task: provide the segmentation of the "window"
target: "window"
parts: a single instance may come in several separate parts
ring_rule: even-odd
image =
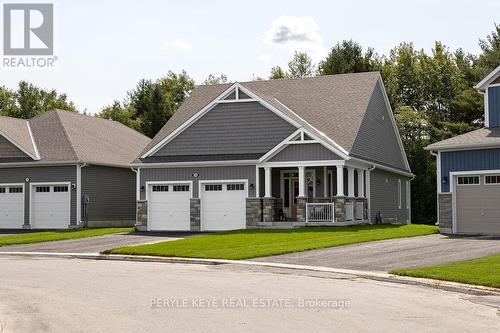
[[[53,191],[54,192],[60,193],[63,192],[68,192],[68,186],[54,186]]]
[[[492,175],[490,176],[485,176],[485,184],[500,184],[500,175]]]
[[[228,184],[227,186],[227,190],[230,191],[240,191],[244,190],[244,184]]]
[[[9,193],[23,193],[23,188],[21,187],[13,187],[9,188]]]
[[[168,192],[169,190],[169,186],[165,185],[155,185],[152,187],[152,191],[155,192]]]
[[[174,185],[173,187],[173,191],[176,192],[185,192],[189,191],[189,185]]]
[[[4,187],[0,187],[0,194],[6,193],[6,188]]]
[[[205,185],[205,191],[222,191],[222,184],[208,184],[210,185]]]
[[[461,176],[457,178],[457,184],[460,185],[476,185],[480,184],[480,177],[478,176]]]
[[[402,184],[400,179],[398,179],[398,209],[401,209],[402,205]]]
[[[46,193],[50,192],[50,187],[48,186],[37,186],[35,189],[36,192],[39,193]]]

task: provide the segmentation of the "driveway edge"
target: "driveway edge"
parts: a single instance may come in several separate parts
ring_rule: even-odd
[[[395,275],[383,272],[353,270],[347,269],[341,269],[326,267],[266,262],[242,260],[210,259],[198,258],[162,257],[156,256],[103,254],[95,253],[61,253],[39,252],[0,252],[0,256],[35,257],[99,260],[124,261],[147,262],[187,264],[218,265],[228,264],[276,268],[331,273],[352,276],[359,278],[388,282],[429,287],[431,288],[476,295],[495,295],[500,296],[500,290],[495,288],[454,282],[419,278]]]

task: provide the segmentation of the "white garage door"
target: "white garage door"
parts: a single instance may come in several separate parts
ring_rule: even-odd
[[[0,228],[7,229],[19,229],[23,227],[24,221],[24,193],[22,185],[0,185]]]
[[[500,235],[500,175],[466,175],[466,176],[456,176],[456,230],[459,233],[476,234],[496,234]]]
[[[191,184],[150,184],[148,188],[148,230],[157,231],[190,231],[190,210]]]
[[[32,185],[31,204],[31,224],[33,229],[67,229],[70,223],[70,189],[69,185],[45,185]]]
[[[208,183],[202,184],[201,191],[201,224],[202,230],[210,231],[233,230],[246,228],[246,204],[247,192],[246,183],[242,182],[236,182],[226,183],[222,182],[220,183]]]

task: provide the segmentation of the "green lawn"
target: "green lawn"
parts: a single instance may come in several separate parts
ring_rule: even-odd
[[[86,229],[81,229],[67,230],[53,231],[31,232],[25,232],[9,235],[0,235],[0,247],[2,246],[20,244],[28,244],[42,242],[63,240],[85,238],[123,232],[131,232],[134,228],[90,228]]]
[[[153,244],[120,248],[109,250],[104,253],[121,254],[165,256],[228,259],[246,259],[336,246],[394,238],[411,237],[431,234],[437,232],[437,227],[425,225],[405,225],[401,226],[391,225],[366,225],[362,226],[340,227],[316,227],[282,230],[243,230],[196,236],[180,240],[164,242]]]
[[[420,268],[408,269],[399,269],[391,271],[392,274],[426,278],[480,285],[491,287],[500,288],[500,254],[497,255],[489,256],[467,261],[446,264]]]

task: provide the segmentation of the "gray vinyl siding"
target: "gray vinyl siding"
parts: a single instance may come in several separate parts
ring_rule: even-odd
[[[441,192],[450,192],[450,172],[459,171],[495,170],[500,170],[500,149],[479,149],[477,150],[461,151],[445,152],[441,152],[441,177],[446,177],[446,182],[441,184]]]
[[[295,127],[272,112],[256,102],[247,102],[243,103],[229,103],[219,104],[212,109],[154,154],[156,156],[202,155],[235,154],[264,154],[283,140],[296,130]]]
[[[488,102],[489,122],[489,127],[500,127],[500,86],[495,86],[497,87],[489,87],[488,90]]]
[[[409,178],[401,175],[377,169],[370,172],[370,200],[371,222],[374,222],[379,211],[382,217],[382,221],[386,223],[391,223],[406,224],[409,219],[409,211],[407,207],[406,188],[406,182]],[[401,209],[398,208],[398,179],[401,180]]]
[[[25,225],[29,225],[30,203],[30,183],[70,182],[72,184],[76,184],[76,165],[71,166],[61,166],[39,167],[0,168],[0,183],[25,183],[25,215],[24,219]],[[71,190],[71,224],[76,224],[76,190]],[[30,182],[25,182],[26,178],[30,178]]]
[[[292,144],[285,148],[270,159],[271,162],[290,161],[306,161],[329,160],[338,160],[343,159],[322,145],[317,143],[312,143],[310,144]]]
[[[249,197],[255,197],[255,185],[256,165],[249,165],[247,166],[232,166],[210,167],[169,168],[144,168],[140,169],[140,186],[146,188],[146,182],[157,181],[193,181],[193,196],[197,199],[199,196],[199,180],[221,180],[248,179],[248,185],[254,184],[253,189],[249,191]],[[141,200],[145,200],[145,191],[141,191]],[[194,179],[193,175],[194,173],[198,173],[199,177]]]
[[[402,170],[406,170],[403,154],[398,142],[398,135],[393,126],[390,117],[390,111],[387,107],[384,98],[382,88],[378,82],[368,104],[367,111],[362,122],[350,153],[351,155],[370,160],[388,166],[394,167]]]
[[[0,135],[0,160],[8,159],[13,158],[29,158],[29,156],[27,155],[17,147],[4,137]]]
[[[88,221],[93,225],[100,221],[105,226],[109,222],[131,222],[128,224],[133,225],[135,218],[136,186],[136,173],[130,169],[95,166],[91,165],[81,169],[82,191],[82,201],[84,196],[88,196],[90,201],[87,207],[87,213]]]

